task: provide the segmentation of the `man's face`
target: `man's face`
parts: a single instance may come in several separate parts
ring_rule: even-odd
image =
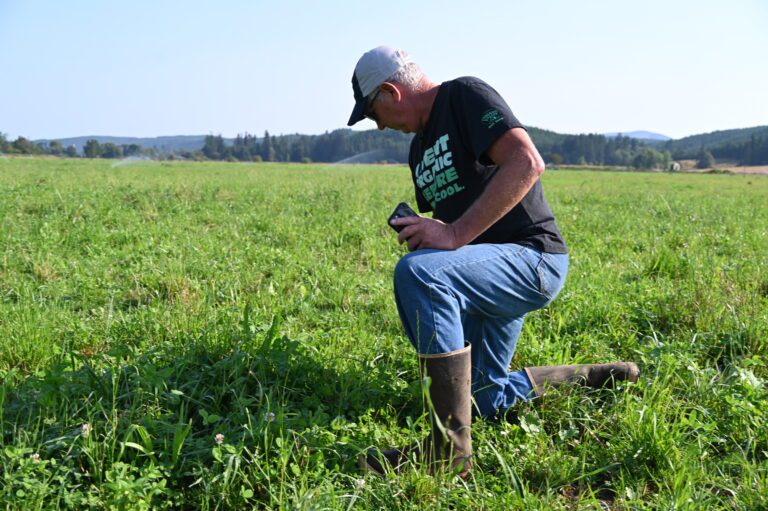
[[[381,88],[377,88],[372,94],[369,99],[366,108],[364,112],[364,117],[369,119],[377,123],[378,123],[378,117],[373,107],[378,97],[381,92]]]
[[[388,128],[400,131],[404,133],[411,133],[416,131],[409,119],[409,110],[402,94],[392,84],[384,83],[372,97],[372,100],[365,112],[366,117],[376,122],[378,129],[381,130]]]

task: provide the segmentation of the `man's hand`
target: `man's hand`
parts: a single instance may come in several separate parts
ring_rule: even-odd
[[[406,241],[409,251],[431,248],[434,249],[446,249],[450,250],[458,248],[463,245],[458,239],[454,228],[451,224],[447,224],[441,221],[435,219],[418,216],[411,216],[392,220],[391,224],[395,226],[401,226],[404,228],[399,232],[398,241],[401,244]]]

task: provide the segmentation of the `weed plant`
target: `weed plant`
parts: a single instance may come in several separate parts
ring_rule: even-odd
[[[414,200],[406,168],[149,162],[112,168],[107,161],[5,159],[0,168],[0,509],[768,509],[768,178],[749,176],[550,171],[543,178],[549,200],[571,249],[571,268],[564,291],[551,306],[528,316],[513,366],[636,360],[642,369],[640,382],[609,390],[564,389],[516,409],[517,422],[474,423],[475,467],[468,482],[414,468],[398,476],[377,477],[358,471],[355,458],[368,447],[404,444],[422,436],[430,424],[421,405],[416,358],[400,327],[391,291],[391,271],[403,251],[385,220],[396,203]]]

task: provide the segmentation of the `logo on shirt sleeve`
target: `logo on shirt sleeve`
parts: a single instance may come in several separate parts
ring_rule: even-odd
[[[503,120],[502,115],[495,109],[490,109],[484,112],[481,118],[481,122],[485,124],[488,129],[490,129],[497,124]]]

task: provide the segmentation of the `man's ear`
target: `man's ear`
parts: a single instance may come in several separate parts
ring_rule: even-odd
[[[388,82],[383,82],[380,87],[384,91],[392,95],[394,101],[399,103],[402,99],[403,96],[399,85]]]

